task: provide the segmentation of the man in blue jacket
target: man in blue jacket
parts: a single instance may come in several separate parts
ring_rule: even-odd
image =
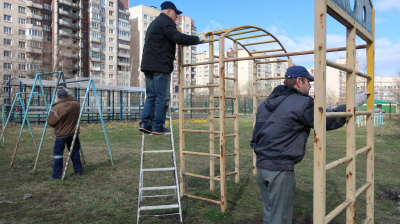
[[[173,63],[175,58],[176,44],[185,45],[195,45],[200,43],[206,39],[204,35],[196,36],[187,35],[182,33],[177,30],[175,22],[177,15],[182,14],[171,1],[166,1],[160,5],[162,10],[160,14],[148,27],[144,45],[141,66],[141,71],[145,73],[146,99],[140,124],[139,130],[145,133],[162,134],[170,132],[169,129],[164,128],[165,120],[170,98],[170,75],[173,70]]]
[[[258,107],[255,126],[253,132],[253,137],[250,144],[257,156],[257,169],[258,173],[257,178],[262,196],[263,200],[264,218],[264,224],[291,224],[293,211],[294,193],[296,183],[294,169],[294,165],[300,162],[303,158],[305,153],[307,140],[311,129],[314,125],[314,100],[308,94],[311,86],[310,82],[315,80],[303,66],[291,66],[287,71],[285,78],[284,85],[280,85],[275,88],[270,96]],[[341,127],[346,123],[346,118],[329,118],[325,121],[327,130],[333,130]],[[366,92],[356,95],[356,107],[363,104],[367,96]],[[346,105],[341,105],[336,108],[326,112],[346,112]]]

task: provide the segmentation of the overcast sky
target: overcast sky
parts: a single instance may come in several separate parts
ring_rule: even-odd
[[[265,29],[277,37],[282,43],[288,52],[313,50],[314,24],[314,0],[283,0],[279,1],[273,0],[231,0],[227,1],[223,0],[203,0],[199,1],[187,0],[176,0],[173,1],[179,10],[183,11],[183,15],[191,17],[195,22],[197,29],[197,33],[233,27],[243,25],[254,25]],[[376,69],[376,75],[383,76],[394,76],[400,68],[400,0],[372,0],[376,13],[376,29],[375,33],[376,45],[375,63]],[[328,17],[327,28],[328,33],[327,40],[328,47],[341,47],[345,46],[345,39],[346,29],[334,19]],[[313,68],[313,55],[303,56],[293,57],[293,62],[308,68]],[[130,7],[142,4],[148,6],[156,6],[160,11],[160,6],[163,1],[147,0],[130,0]],[[330,53],[327,59],[334,60],[346,56],[343,53]],[[366,50],[359,50],[360,59]],[[362,40],[358,39],[356,44],[365,44]],[[199,46],[198,51],[204,49]],[[350,0],[353,5],[355,0]]]

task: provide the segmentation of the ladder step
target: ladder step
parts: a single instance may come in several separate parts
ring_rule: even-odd
[[[173,167],[169,167],[167,168],[151,168],[143,169],[143,171],[172,171],[176,169]]]
[[[167,209],[179,208],[179,205],[177,204],[172,204],[170,205],[165,205],[149,206],[143,206],[138,209],[142,210],[152,210]]]
[[[167,213],[169,214],[165,214],[153,215],[140,215],[140,217],[157,217],[174,215],[180,215],[180,213]]]
[[[171,150],[154,150],[150,151],[142,151],[145,153],[161,153],[174,152]]]
[[[142,190],[164,190],[171,189],[175,189],[178,187],[176,186],[160,186],[156,187],[142,187]]]
[[[146,196],[142,196],[142,198],[148,198],[163,197],[174,197],[177,195],[175,194],[171,194],[167,195],[154,195]]]

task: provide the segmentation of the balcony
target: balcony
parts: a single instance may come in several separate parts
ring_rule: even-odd
[[[130,37],[127,37],[118,35],[118,39],[125,40],[126,41],[130,41]]]
[[[91,71],[101,71],[101,68],[99,67],[91,67]],[[91,58],[93,59],[95,58]],[[95,60],[91,60],[93,61]],[[99,57],[99,59],[100,59],[100,58]]]
[[[30,47],[26,47],[26,52],[29,53],[40,53],[41,54],[43,52],[42,49],[38,48]]]
[[[122,44],[118,44],[118,48],[129,50],[130,50],[130,46],[128,45]]]
[[[43,9],[43,6],[41,1],[26,1],[26,3],[27,7],[39,9]]]
[[[34,29],[38,30],[43,31],[43,27],[41,26],[39,26],[35,24],[26,24],[26,28],[29,29]]]
[[[38,20],[42,20],[42,18],[41,14],[39,15],[35,14],[31,12],[27,12],[27,18],[32,18]]]
[[[130,54],[118,53],[118,57],[130,58]]]
[[[96,62],[100,62],[100,57],[96,58],[94,57],[90,57],[90,60]]]
[[[118,61],[118,65],[125,66],[129,66],[129,63],[128,62],[124,62]]]
[[[73,64],[72,67],[73,70],[79,70],[80,68],[81,67],[77,64]]]
[[[59,19],[59,25],[62,26],[63,26],[74,29],[80,29],[79,24],[77,23],[73,23],[67,22],[61,19]]]
[[[24,36],[26,37],[26,40],[32,40],[40,42],[44,41],[43,40],[43,38],[41,37],[29,35]]]
[[[59,30],[59,34],[66,37],[70,37],[74,38],[79,39],[79,34],[77,33],[73,34],[75,33],[70,33],[63,30]]]
[[[79,55],[76,53],[77,54],[63,52],[62,53],[61,55],[67,58],[74,59],[79,59]]]
[[[100,48],[96,47],[91,47],[91,49],[90,47],[91,51],[98,52],[100,52]]]
[[[96,43],[101,43],[101,39],[99,38],[90,37],[90,41]]]
[[[128,73],[128,71],[118,71],[118,75],[127,75]]]
[[[59,0],[59,2],[57,2],[61,5],[62,5],[72,8],[76,9],[80,9],[80,4],[78,3],[74,3],[71,1],[63,0]]]
[[[59,9],[59,14],[66,16],[70,18],[77,19],[79,19],[79,14],[77,13],[69,12],[62,9]]]
[[[64,41],[60,40],[59,43],[60,46],[65,46],[70,49],[80,49],[79,46],[79,44],[78,43],[74,43],[70,41]]]

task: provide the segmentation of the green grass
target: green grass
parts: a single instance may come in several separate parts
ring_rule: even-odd
[[[54,138],[50,130],[47,132],[37,171],[32,171],[37,151],[33,145],[28,129],[24,131],[13,166],[9,167],[20,126],[11,125],[6,131],[6,144],[0,147],[0,201],[6,200],[16,202],[12,204],[0,203],[0,223],[65,223],[69,222],[114,223],[132,223],[136,222],[140,158],[141,134],[137,131],[138,123],[114,123],[106,123],[107,133],[110,140],[115,168],[112,168],[107,147],[100,124],[82,125],[80,138],[86,162],[83,166],[84,176],[74,176],[70,165],[65,181],[47,181],[52,172]],[[240,184],[236,184],[232,175],[227,178],[227,211],[221,215],[219,206],[211,203],[185,198],[182,201],[184,223],[262,223],[263,214],[261,196],[256,179],[252,177],[252,150],[249,145],[252,134],[252,117],[240,118]],[[400,223],[400,213],[394,197],[400,194],[400,171],[399,167],[400,139],[400,123],[386,122],[384,126],[375,126],[375,223]],[[306,154],[302,162],[295,167],[297,184],[295,196],[293,223],[312,223],[313,199],[313,140],[311,135],[308,141]],[[345,199],[345,164],[327,172],[327,214]],[[327,132],[327,163],[345,156],[345,128]],[[217,181],[215,193],[209,192],[209,181],[188,176],[186,186],[186,193],[212,199],[219,200],[219,185]],[[186,155],[186,171],[209,176],[209,157]],[[202,152],[209,152],[208,134],[188,133],[186,137],[186,150]],[[151,173],[144,178],[145,186],[159,185],[168,185],[172,183],[172,176],[169,171],[162,174]],[[148,136],[146,140],[146,149],[168,149],[170,145],[167,136]],[[166,167],[171,165],[170,155],[145,157],[146,167]],[[366,181],[366,163],[365,154],[357,157],[357,189]],[[143,218],[140,223],[179,223],[179,216],[170,216],[159,218]],[[357,198],[357,223],[361,223],[365,216],[365,192]],[[366,146],[366,128],[357,128],[357,149]],[[174,197],[157,200],[144,199],[146,205],[173,203]],[[178,125],[174,121],[174,132],[177,161],[179,167],[179,146]],[[189,129],[208,129],[208,123],[196,123],[192,121],[184,126]],[[40,139],[43,126],[33,127],[37,145]],[[234,157],[227,157],[227,172],[234,171]],[[343,212],[330,223],[345,223],[345,212]],[[227,153],[233,153],[233,138],[227,138]],[[231,119],[227,123],[227,134],[232,133],[233,125]],[[216,175],[219,175],[219,160],[215,160]],[[24,200],[23,196],[28,193],[33,194],[32,198]],[[214,144],[218,150],[218,139]]]

